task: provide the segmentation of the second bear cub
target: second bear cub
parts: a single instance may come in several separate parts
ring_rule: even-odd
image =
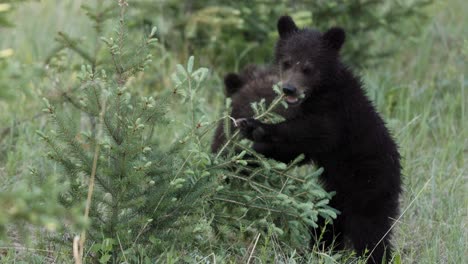
[[[226,96],[231,98],[232,104],[232,110],[229,116],[234,119],[248,118],[254,116],[254,112],[251,105],[255,102],[259,102],[264,98],[266,105],[270,105],[272,102],[278,95],[273,89],[272,87],[279,83],[279,78],[275,71],[269,67],[251,65],[247,65],[239,74],[235,73],[230,73],[225,76],[224,80],[225,92]],[[211,147],[212,152],[218,152],[227,139],[224,133],[224,123],[219,121]],[[296,116],[295,111],[299,109],[299,106],[286,108],[279,104],[274,110],[275,113],[287,119]],[[235,128],[235,124],[233,122],[230,127]]]

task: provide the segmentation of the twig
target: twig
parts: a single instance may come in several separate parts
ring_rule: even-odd
[[[125,252],[122,246],[118,233],[115,235],[117,235],[118,243],[119,241],[119,246],[122,252],[122,254],[125,260],[125,263],[129,263],[126,257]]]
[[[224,150],[230,143],[240,132],[240,130],[237,130],[228,140],[218,152],[215,158],[215,160],[219,158],[218,157],[222,154]]]
[[[272,192],[280,194],[281,193],[269,187],[256,182],[251,180],[244,177],[241,177],[234,174],[229,174],[229,176],[249,183],[252,185],[255,185],[259,187],[261,187]]]
[[[88,192],[87,197],[84,217],[86,222],[89,217],[89,213],[91,205],[92,197],[94,189],[95,178],[96,174],[98,157],[99,157],[100,144],[96,143],[93,160],[92,171],[90,177]],[[97,138],[101,138],[100,137],[102,133],[102,128],[104,116],[106,108],[106,100],[103,101],[102,109],[99,115],[99,125]],[[86,238],[86,232],[84,228],[79,241],[79,250],[80,262],[83,255],[84,245]]]
[[[271,112],[283,99],[284,97],[284,95],[280,95],[282,96],[278,96],[270,105],[266,111],[259,115],[253,118],[259,120],[260,119]],[[237,130],[228,140],[218,152],[215,158],[216,159],[222,154],[224,150],[231,142],[240,132],[240,130]],[[234,120],[233,122],[236,126],[237,124],[235,119],[230,116],[228,117],[232,120]]]
[[[289,213],[279,210],[266,207],[259,206],[250,204],[243,203],[238,201],[227,199],[222,198],[218,197],[215,197],[212,199],[217,200],[227,202],[240,205],[247,207],[249,207],[273,212],[286,214],[295,217],[300,217],[297,215]]]
[[[82,263],[82,259],[80,253],[79,245],[80,241],[80,237],[78,235],[74,237],[73,242],[73,257],[75,261],[75,264],[80,264]]]
[[[256,246],[261,234],[259,233],[256,238],[252,249],[249,256],[247,263],[248,264],[249,264],[251,260],[256,247]]]

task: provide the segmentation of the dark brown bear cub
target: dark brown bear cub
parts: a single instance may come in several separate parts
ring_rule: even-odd
[[[247,65],[239,74],[231,73],[225,76],[224,80],[225,92],[226,96],[232,98],[232,110],[230,114],[231,118],[236,119],[252,117],[254,116],[254,112],[251,106],[252,103],[259,102],[264,99],[267,106],[279,95],[272,89],[274,85],[278,84],[279,78],[275,70],[269,67],[265,67],[253,65]],[[212,152],[218,152],[225,142],[226,140],[224,133],[224,123],[220,122],[217,127],[211,147]],[[295,111],[299,109],[299,107],[290,107],[286,108],[280,105],[274,109],[275,113],[287,119],[295,116],[296,115]],[[231,124],[231,127],[235,128],[235,124]]]
[[[276,45],[275,60],[275,67],[282,83],[286,101],[292,106],[299,107],[294,116],[288,116],[284,122],[276,124],[264,124],[252,118],[239,120],[242,133],[254,142],[253,148],[264,155],[285,162],[293,160],[299,153],[303,153],[307,158],[325,169],[321,177],[327,190],[337,192],[331,202],[332,206],[342,212],[332,225],[327,225],[321,241],[312,241],[311,246],[321,242],[327,247],[333,243],[338,249],[343,247],[346,238],[360,255],[369,254],[369,263],[378,263],[389,259],[391,247],[389,239],[390,230],[393,220],[397,217],[401,187],[401,176],[400,157],[396,145],[379,114],[366,96],[361,83],[346,66],[341,63],[339,53],[345,39],[345,32],[340,28],[332,28],[324,33],[311,29],[299,29],[290,17],[286,16],[280,18],[278,22],[279,40]]]

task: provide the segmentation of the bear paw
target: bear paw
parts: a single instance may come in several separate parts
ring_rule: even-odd
[[[236,126],[239,127],[241,132],[243,136],[251,140],[256,141],[262,141],[266,138],[266,133],[264,129],[261,125],[261,122],[252,118],[241,118],[236,120]]]

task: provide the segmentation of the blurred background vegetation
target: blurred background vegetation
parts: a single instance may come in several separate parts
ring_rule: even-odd
[[[419,0],[383,1],[364,0],[304,1],[223,1],[131,0],[126,17],[129,39],[136,44],[156,26],[159,43],[144,74],[136,79],[140,88],[131,92],[139,96],[157,96],[173,91],[175,86],[171,78],[177,64],[185,64],[191,54],[195,56],[197,65],[207,67],[211,72],[199,93],[205,121],[210,122],[218,119],[223,107],[222,76],[228,72],[237,71],[247,64],[270,64],[277,34],[275,30],[277,18],[284,14],[291,14],[300,26],[311,26],[323,30],[334,25],[342,26],[347,31],[347,40],[342,55],[346,63],[362,76],[369,95],[385,118],[399,143],[404,160],[405,191],[402,200],[402,217],[398,222],[394,240],[401,263],[462,263],[468,254],[467,207],[467,147],[468,131],[466,122],[468,34],[467,2],[462,0],[434,1]],[[35,131],[48,129],[47,118],[42,112],[44,96],[67,111],[70,107],[65,95],[73,92],[77,76],[69,73],[63,87],[54,86],[54,80],[49,73],[49,68],[79,70],[84,63],[91,64],[82,57],[102,58],[96,65],[107,65],[105,50],[96,50],[94,41],[101,36],[109,36],[117,27],[119,8],[115,1],[63,1],[59,0],[0,2],[0,233],[0,261],[72,262],[70,245],[58,248],[50,238],[56,239],[59,221],[80,221],[81,210],[71,211],[60,205],[58,198],[65,187],[60,185],[62,169],[45,157],[48,150]],[[171,101],[168,115],[171,125],[157,131],[155,140],[159,142],[174,141],[181,136],[188,110],[175,101]],[[254,252],[255,262],[265,262],[273,257],[277,259],[302,261],[302,257],[278,249],[273,241]],[[247,247],[236,256],[198,253],[199,260],[237,260],[253,252]],[[347,257],[323,254],[322,262],[344,261]],[[164,256],[165,260],[175,262],[181,253],[169,249]],[[202,144],[208,153],[209,137]],[[185,255],[195,254],[189,247]]]

